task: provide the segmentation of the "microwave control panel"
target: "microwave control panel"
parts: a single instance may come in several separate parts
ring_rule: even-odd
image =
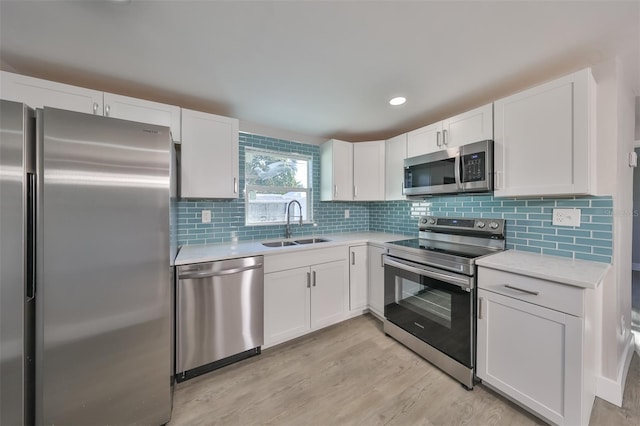
[[[464,155],[461,157],[462,169],[462,182],[472,182],[481,181],[486,179],[486,169],[485,152],[480,152]]]

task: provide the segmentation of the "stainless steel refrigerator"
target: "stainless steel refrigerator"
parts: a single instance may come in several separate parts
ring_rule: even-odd
[[[170,209],[172,193],[172,145],[169,128],[49,108],[33,111],[21,104],[1,100],[0,105],[0,309],[0,424],[163,424],[170,420],[172,371],[172,313],[173,287],[172,262],[176,247],[170,243]]]

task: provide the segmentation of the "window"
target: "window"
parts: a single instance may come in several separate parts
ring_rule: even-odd
[[[276,152],[246,147],[245,152],[245,183],[246,187],[245,204],[245,225],[278,224],[286,223],[286,210],[289,203],[293,200],[297,200],[301,206],[303,222],[312,222],[311,169],[312,161],[310,156],[306,156],[299,154]],[[295,204],[290,207],[291,217],[291,222],[299,221],[300,215],[300,210]]]

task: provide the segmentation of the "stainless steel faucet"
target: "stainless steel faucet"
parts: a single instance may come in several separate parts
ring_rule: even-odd
[[[291,205],[295,203],[299,206],[300,215],[299,218],[299,225],[302,226],[303,224],[303,217],[301,204],[296,200],[291,200],[287,205],[286,210],[286,214],[287,218],[285,232],[285,238],[291,238],[292,234],[291,230],[290,217],[291,217],[290,210]]]

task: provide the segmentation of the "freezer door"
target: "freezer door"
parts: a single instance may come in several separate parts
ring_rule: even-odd
[[[54,109],[38,110],[37,167],[39,171],[38,198],[38,283],[36,331],[37,337],[36,424],[164,424],[170,419],[171,347],[171,292],[169,246],[169,199],[170,135],[169,128]]]
[[[29,144],[33,136],[33,112],[21,104],[0,99],[0,425],[17,425],[33,423],[33,407],[31,399],[33,366],[32,346],[33,340],[33,308],[31,271],[28,267],[29,253],[29,201],[28,196],[29,182],[33,175],[33,149]]]

